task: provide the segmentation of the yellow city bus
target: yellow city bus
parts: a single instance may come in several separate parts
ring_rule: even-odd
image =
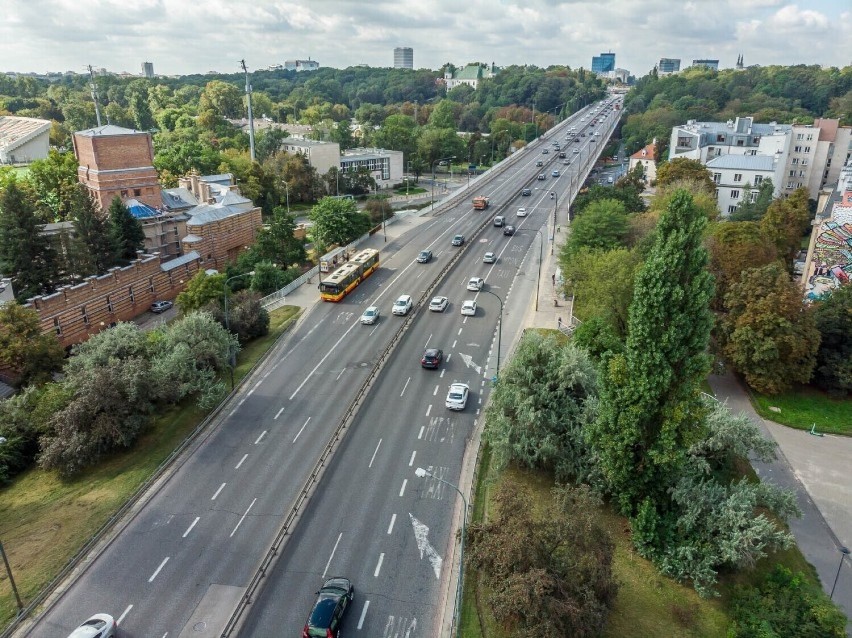
[[[325,301],[337,302],[341,300],[379,267],[379,251],[374,249],[364,249],[355,254],[352,259],[332,272],[329,276],[321,280],[320,287],[321,298]]]

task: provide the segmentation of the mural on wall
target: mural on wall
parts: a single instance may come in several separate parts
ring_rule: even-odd
[[[815,242],[812,273],[808,280],[806,296],[807,300],[815,300],[841,285],[849,283],[852,278],[852,207],[835,206],[831,220],[822,223]]]

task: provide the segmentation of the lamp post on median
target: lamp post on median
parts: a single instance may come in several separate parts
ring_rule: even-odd
[[[224,309],[224,314],[226,331],[230,334],[229,319],[228,296],[228,283],[232,280],[247,276],[253,276],[256,271],[251,271],[249,272],[240,274],[226,279],[223,285]],[[235,354],[229,344],[229,362],[230,372],[231,390],[233,390],[235,386],[234,379],[234,371],[236,363],[235,358]]]
[[[497,298],[500,304],[500,311],[498,327],[498,343],[497,347],[496,370],[495,378],[499,376],[500,358],[500,352],[502,337],[502,325],[503,305],[503,301],[499,295],[488,290],[483,289],[479,292],[489,294]]]
[[[466,521],[468,506],[464,495],[458,487],[454,484],[441,478],[418,466],[415,471],[415,476],[421,478],[430,477],[455,489],[463,501],[463,518],[460,545],[460,559],[459,574],[457,584],[455,616],[455,634],[456,638],[460,637],[461,604],[463,576],[464,543],[466,532]]]
[[[432,175],[431,200],[431,206],[434,207],[434,197],[435,179],[436,181],[435,172],[435,165],[440,162],[453,160],[456,156],[446,157],[437,159],[433,161],[431,165]]]

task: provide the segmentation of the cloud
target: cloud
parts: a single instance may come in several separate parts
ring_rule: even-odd
[[[791,32],[814,31],[823,31],[828,29],[829,25],[829,21],[827,17],[819,12],[808,9],[801,10],[795,5],[787,5],[776,12],[767,22],[767,27],[778,32],[787,33]]]

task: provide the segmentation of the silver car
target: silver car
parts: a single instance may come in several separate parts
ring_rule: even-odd
[[[360,319],[360,323],[366,325],[370,325],[375,324],[378,320],[380,315],[380,311],[378,307],[374,306],[370,306],[365,310]]]
[[[484,280],[480,277],[472,277],[468,282],[467,286],[467,290],[472,291],[479,291],[483,288]]]
[[[443,312],[447,308],[448,302],[448,298],[444,296],[437,296],[432,299],[429,305],[429,310],[436,312]]]

